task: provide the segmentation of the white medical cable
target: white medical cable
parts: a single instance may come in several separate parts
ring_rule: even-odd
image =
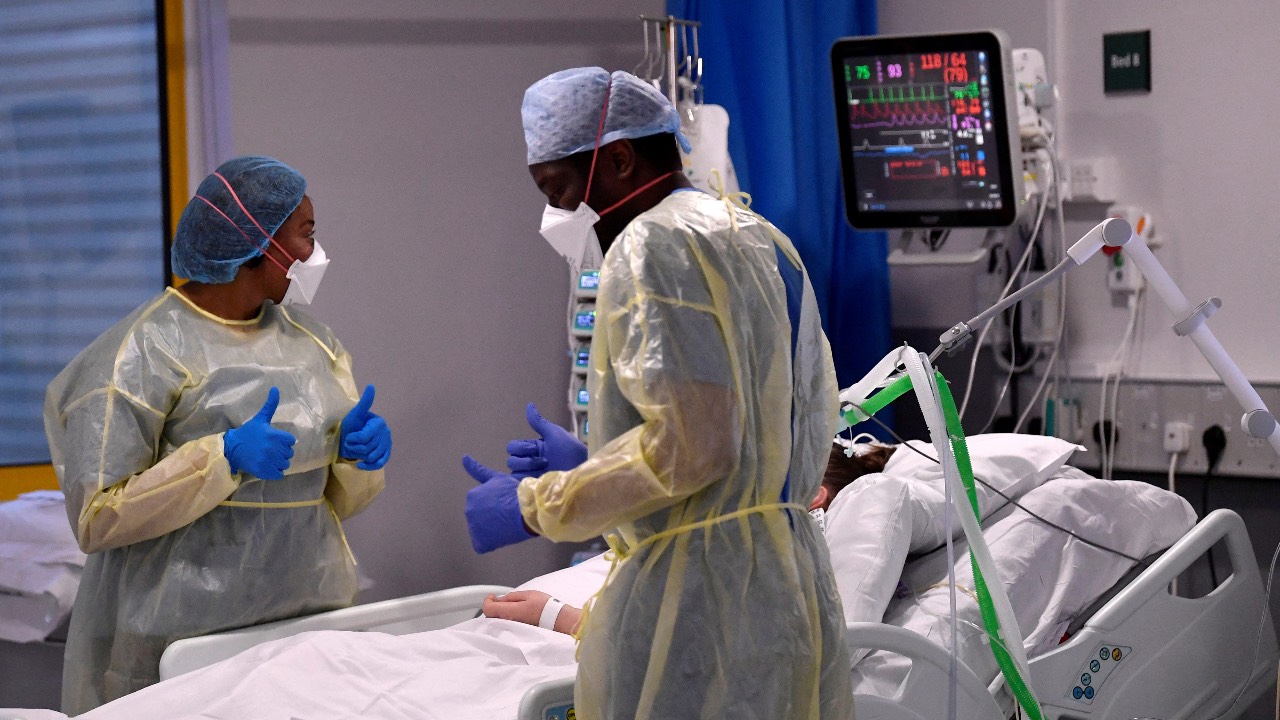
[[[1057,335],[1053,344],[1054,348],[1046,364],[1041,381],[1029,399],[1026,407],[1015,424],[1013,432],[1018,433],[1038,403],[1051,375],[1054,377],[1055,394],[1060,393],[1061,381],[1061,367],[1058,361],[1060,353],[1068,343],[1068,334],[1066,330],[1067,273],[1059,276],[1059,306]],[[1066,258],[1067,245],[1059,169],[1060,165],[1056,149],[1056,134],[1047,144],[1053,176],[1053,187],[1057,204],[1055,216],[1058,222],[1061,257]],[[1069,352],[1062,354],[1064,365],[1069,358]]]
[[[1181,453],[1176,451],[1170,453],[1170,462],[1168,472],[1168,491],[1176,496],[1176,469]],[[1171,595],[1178,596],[1178,581],[1176,576],[1170,584]]]
[[[1065,326],[1066,286],[1064,277],[1059,279],[1060,289],[1058,332],[1054,342],[1054,350],[1046,366],[1045,378],[1037,388],[1028,402],[1028,410],[1023,413],[1016,424],[1014,432],[1018,431],[1032,408],[1036,406],[1038,396],[1042,392],[1050,370],[1056,367],[1055,363],[1063,340]],[[1066,257],[1065,221],[1063,215],[1057,157],[1053,137],[1046,133],[1038,136],[1045,140],[1051,163],[1051,181],[1049,189],[1057,199],[1056,215],[1059,227],[1060,250],[1062,257]],[[1040,241],[1040,232],[1049,203],[1049,191],[1041,201],[1036,221],[1029,237],[1027,247],[1015,268],[1011,269],[1009,280],[996,302],[1002,301],[1008,294],[1015,278],[1022,272],[1033,246]],[[970,364],[968,377],[958,416],[963,420],[971,394],[978,356],[987,334],[996,318],[992,318],[984,326],[975,345]],[[1031,359],[1025,364],[1028,370],[1039,359],[1041,351],[1037,345]],[[998,365],[1009,369],[997,352],[993,354]]]
[[[993,359],[1000,368],[1007,371],[1006,378],[994,403],[989,417],[977,434],[984,434],[991,428],[994,422],[999,415],[1002,403],[1012,384],[1015,375],[1026,372],[1032,368],[1039,359],[1041,352],[1039,345],[1033,345],[1030,356],[1022,365],[1015,365],[1011,362],[1006,360],[999,352],[993,352]],[[1011,326],[1009,337],[1010,358],[1016,356],[1018,343]],[[1017,413],[1017,408],[1011,405],[1010,414]]]
[[[1018,262],[1010,271],[1008,280],[994,304],[1001,302],[1010,294],[1013,285],[1027,263],[1037,240],[1044,216],[1048,206],[1048,199],[1043,198],[1032,232],[1027,242],[1027,246]],[[968,379],[958,414],[961,420],[964,418],[970,397],[976,370],[977,358],[986,337],[997,317],[993,317],[984,324],[975,345],[970,364]]]
[[[1038,521],[1067,535],[1076,539],[1085,544],[1095,548],[1118,556],[1140,565],[1149,566],[1150,562],[1088,539],[1033,512],[975,474],[974,480],[998,495],[1006,501]],[[878,424],[897,440],[901,446],[905,447],[936,464],[941,464],[939,460],[913,446],[877,417],[864,412],[870,420]],[[930,555],[945,546],[941,545],[920,555]],[[1002,508],[998,508],[987,515],[993,515]],[[861,410],[861,406],[849,402],[857,407]]]
[[[1014,373],[1023,373],[1033,368],[1034,364],[1039,361],[1041,353],[1039,345],[1032,345],[1031,354],[1030,358],[1021,364],[1017,365],[1013,364],[1002,356],[996,355],[994,359],[996,364],[1002,369]]]
[[[1103,479],[1112,479],[1115,457],[1115,444],[1118,431],[1118,401],[1119,387],[1129,356],[1133,341],[1133,336],[1136,329],[1141,290],[1129,297],[1130,316],[1120,343],[1110,359],[1110,365],[1115,366],[1114,372],[1104,371],[1102,379],[1099,415],[1099,440]],[[1107,423],[1108,395],[1108,381],[1114,375],[1115,381],[1110,400],[1111,412],[1111,423],[1109,429]]]
[[[1055,393],[1059,392],[1061,385],[1062,367],[1068,364],[1070,359],[1069,344],[1070,335],[1066,327],[1066,314],[1068,298],[1068,279],[1065,274],[1059,279],[1060,287],[1058,335],[1056,339],[1054,353],[1050,360],[1049,369],[1053,372]],[[1056,132],[1049,147],[1050,161],[1054,170],[1056,199],[1057,197],[1056,218],[1058,225],[1061,256],[1059,260],[1067,257],[1068,243],[1060,181],[1061,164],[1057,149],[1057,137]],[[1061,364],[1056,363],[1059,351],[1063,348]],[[1068,383],[1070,383],[1070,373],[1067,372]]]
[[[1109,429],[1107,424],[1108,394],[1108,381],[1114,375],[1119,379],[1119,370],[1104,369],[1101,379],[1098,424],[1099,432],[1098,436],[1102,479],[1111,479],[1111,467],[1113,460],[1115,436],[1115,418]],[[1120,362],[1130,338],[1130,330],[1136,307],[1133,297],[1131,295],[1129,303],[1131,314],[1120,342],[1108,363],[1113,366]],[[1112,413],[1118,420],[1118,415]]]
[[[1111,464],[1109,468],[1110,473],[1114,474],[1114,469],[1116,453],[1115,446],[1115,435],[1118,431],[1118,404],[1120,384],[1127,374],[1126,369],[1131,365],[1137,343],[1139,322],[1146,303],[1146,295],[1141,289],[1132,296],[1133,310],[1129,332],[1128,344],[1117,368],[1117,375],[1112,390],[1111,406],[1112,414],[1112,438],[1110,456]]]

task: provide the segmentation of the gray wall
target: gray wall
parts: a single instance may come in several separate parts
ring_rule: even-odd
[[[357,382],[378,385],[377,411],[387,418],[396,435],[394,457],[388,468],[388,488],[369,510],[346,524],[351,544],[374,586],[361,597],[364,602],[470,583],[517,583],[565,564],[568,549],[537,540],[480,558],[470,548],[463,513],[465,492],[473,482],[459,464],[464,452],[501,467],[506,440],[529,435],[522,408],[532,400],[553,420],[568,422],[565,305],[569,283],[564,265],[537,233],[544,200],[528,177],[519,113],[523,89],[551,71],[585,64],[631,69],[642,55],[639,13],[661,13],[662,2],[539,0],[532,2],[279,0],[231,0],[231,87],[235,152],[277,155],[306,174],[316,209],[317,235],[333,260],[313,312],[332,327],[354,356]]]

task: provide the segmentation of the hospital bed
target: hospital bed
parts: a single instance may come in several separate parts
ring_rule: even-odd
[[[1263,613],[1263,585],[1243,521],[1233,511],[1217,509],[1140,572],[1134,572],[1073,624],[1069,637],[1055,649],[1031,659],[1031,680],[1048,718],[1067,720],[1090,718],[1210,718],[1232,707],[1226,718],[1236,717],[1275,682],[1278,650],[1270,616]],[[172,677],[218,661],[257,644],[312,630],[370,630],[398,634],[438,629],[472,617],[486,594],[507,589],[499,586],[472,586],[364,606],[174,643],[160,663],[162,677]],[[858,720],[921,720],[946,716],[950,657],[944,649],[910,630],[877,623],[855,623],[848,628],[847,640],[852,647],[899,654],[911,660],[911,669],[894,693],[855,695]],[[1203,598],[1177,597],[1168,592],[1170,584],[1217,543],[1225,543],[1233,573]],[[565,720],[573,701],[573,677],[569,676],[529,686],[520,705],[517,720]],[[958,668],[958,717],[992,720],[1008,717],[993,691],[962,663]]]
[[[574,646],[571,638],[520,623],[474,618],[485,595],[508,590],[500,586],[469,586],[175,642],[164,654],[159,672],[166,682],[95,711],[93,718],[168,717],[176,702],[204,717],[243,717],[245,701],[263,710],[288,702],[293,711],[316,710],[315,717],[342,716],[342,709],[391,698],[389,717],[435,717],[441,709],[452,716],[566,720],[573,702]],[[1063,554],[1071,577],[1031,574],[1031,581],[1079,598],[1045,624],[1030,663],[1030,680],[1049,718],[1067,720],[1102,718],[1209,718],[1238,701],[1226,717],[1235,717],[1272,684],[1279,652],[1270,620],[1263,617],[1263,587],[1245,527],[1237,514],[1220,509],[1197,523],[1189,510],[1175,526],[1155,515],[1139,521],[1140,508],[1102,504],[1124,483],[1095,480],[1067,467],[1051,483],[1106,491],[1090,504],[1079,494],[1069,511],[1135,528],[1166,527],[1161,544],[1137,545],[1136,558],[1157,553],[1123,578],[1129,562],[1105,571],[1079,554]],[[881,623],[851,624],[846,638],[852,647],[874,650],[853,669],[858,719],[907,720],[945,716],[951,654],[925,635],[939,636],[890,612]],[[989,720],[1011,716],[1008,694],[991,682],[990,652],[972,631],[958,654],[959,718]],[[572,568],[536,578],[524,586],[549,592],[572,604],[580,604],[603,583],[609,563],[599,556]],[[1169,584],[1218,543],[1225,545],[1232,572],[1203,598],[1170,595]],[[934,552],[907,564],[900,585],[924,587],[935,580],[937,561],[951,562]],[[1061,497],[1042,488],[1024,496],[1027,507],[1052,507]],[[923,596],[899,595],[903,607],[945,600],[945,588]],[[1164,497],[1170,507],[1186,505],[1154,487],[1133,483],[1137,495]],[[1078,578],[1107,578],[1083,589]],[[325,630],[371,630],[366,636]],[[1098,507],[1118,509],[1100,518]],[[999,535],[1000,519],[987,531]]]
[[[1231,510],[1216,510],[1144,570],[1104,600],[1057,649],[1030,660],[1032,682],[1047,717],[1057,720],[1084,718],[1158,718],[1164,720],[1214,717],[1230,708],[1223,720],[1237,717],[1275,683],[1279,653],[1270,614],[1263,612],[1264,588],[1243,520]],[[845,636],[851,647],[896,653],[911,659],[912,668],[895,693],[887,696],[856,694],[855,704],[857,720],[933,720],[947,715],[950,656],[944,649],[910,630],[878,623],[851,623]],[[1201,598],[1176,597],[1168,591],[1171,583],[1220,541],[1225,541],[1233,573],[1215,589]],[[992,690],[964,665],[958,667],[958,717],[980,720],[999,720],[1008,717],[995,701]],[[572,702],[573,681],[563,680],[529,689],[518,720],[551,720],[554,710]],[[1264,618],[1259,639],[1259,618]]]

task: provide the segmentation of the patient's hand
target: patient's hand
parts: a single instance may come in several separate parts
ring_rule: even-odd
[[[513,591],[500,596],[490,595],[483,602],[482,611],[486,617],[511,620],[537,626],[543,610],[551,595],[538,591]],[[572,635],[581,619],[581,610],[566,604],[559,612],[554,625],[554,631]]]

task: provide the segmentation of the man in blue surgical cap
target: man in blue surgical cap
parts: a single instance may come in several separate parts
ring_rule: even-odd
[[[522,112],[531,176],[548,201],[542,233],[572,262],[589,263],[597,245],[603,254],[589,372],[590,453],[575,446],[571,435],[530,414],[541,440],[512,442],[509,465],[522,479],[486,468],[468,457],[463,464],[480,483],[468,495],[467,516],[474,546],[482,553],[538,534],[557,541],[581,541],[605,533],[617,558],[609,580],[582,621],[576,704],[579,716],[600,719],[702,718],[848,720],[854,712],[841,609],[825,544],[806,510],[821,481],[837,416],[837,389],[831,356],[808,277],[792,243],[765,219],[729,201],[694,190],[681,171],[679,117],[668,99],[631,74],[582,67],[553,74],[527,89]]]
[[[384,420],[372,412],[373,386],[358,394],[349,357],[330,330],[298,309],[313,298],[328,261],[315,237],[314,213],[303,176],[277,159],[244,156],[225,163],[202,182],[180,218],[172,252],[174,273],[191,281],[164,291],[93,341],[49,384],[45,406],[45,429],[74,532],[88,557],[74,608],[64,667],[63,710],[72,716],[157,682],[160,656],[168,644],[179,639],[350,605],[356,594],[356,574],[340,521],[364,509],[382,489],[392,438]]]

